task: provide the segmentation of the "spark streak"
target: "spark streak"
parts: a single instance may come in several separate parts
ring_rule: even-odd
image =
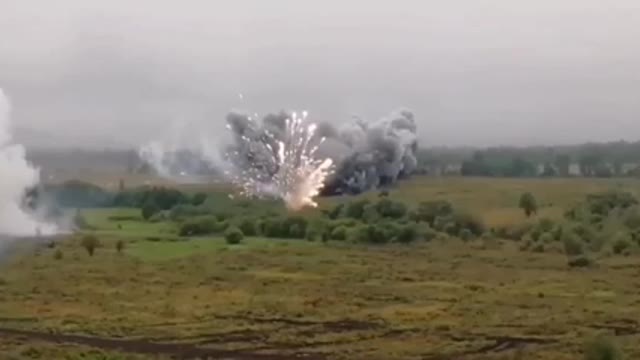
[[[315,141],[316,124],[305,125],[307,114],[305,110],[300,118],[295,112],[286,121],[285,130],[281,139],[276,138],[273,134],[267,131],[265,137],[260,139],[258,144],[266,149],[269,156],[265,160],[256,156],[251,158],[248,168],[239,171],[234,174],[228,173],[233,183],[241,189],[240,193],[244,196],[251,197],[274,197],[283,199],[288,209],[296,211],[308,206],[316,207],[315,198],[323,187],[327,178],[334,171],[334,165],[331,159],[316,159],[316,151],[325,138]],[[239,137],[252,155],[260,153],[251,149],[256,143],[246,135]],[[226,157],[231,158],[238,153],[228,153]]]

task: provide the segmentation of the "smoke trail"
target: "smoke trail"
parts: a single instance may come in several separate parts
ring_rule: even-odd
[[[0,234],[12,236],[31,236],[39,234],[48,235],[56,232],[56,226],[39,222],[34,215],[27,212],[23,201],[27,190],[39,183],[39,171],[26,162],[24,147],[18,144],[13,144],[12,139],[9,102],[0,88],[0,173],[2,177],[0,184]]]

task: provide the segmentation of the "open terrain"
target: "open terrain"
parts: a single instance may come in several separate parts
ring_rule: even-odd
[[[582,359],[583,342],[603,333],[612,337],[629,359],[640,358],[640,295],[640,257],[635,250],[626,256],[615,256],[605,251],[594,255],[598,265],[586,268],[569,268],[566,255],[553,245],[543,254],[520,250],[520,242],[486,237],[464,242],[453,237],[409,244],[367,245],[336,241],[277,240],[251,236],[238,245],[229,245],[219,236],[179,238],[174,225],[168,222],[149,223],[142,220],[135,209],[97,209],[84,212],[101,245],[91,257],[80,244],[83,235],[70,236],[55,245],[26,243],[15,245],[3,260],[0,273],[0,358],[7,359],[337,359]],[[567,208],[589,193],[617,188],[635,192],[640,182],[629,180],[561,180],[415,179],[390,192],[392,198],[415,203],[424,200],[445,199],[482,217],[490,227],[526,221],[517,203],[522,191],[534,192],[540,204],[539,217],[561,218]],[[324,208],[343,198],[323,199]],[[118,240],[124,243],[122,254],[115,251]]]

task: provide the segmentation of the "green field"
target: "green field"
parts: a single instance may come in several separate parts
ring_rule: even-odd
[[[554,359],[583,359],[584,343],[600,335],[609,336],[628,359],[640,359],[640,277],[640,255],[635,247],[624,256],[604,251],[592,255],[597,265],[584,268],[570,268],[560,245],[551,243],[543,252],[521,251],[521,242],[484,236],[465,242],[453,237],[403,244],[368,245],[339,241],[282,240],[251,237],[236,245],[228,245],[221,236],[183,238],[176,235],[176,225],[170,222],[146,223],[135,209],[96,209],[83,212],[101,244],[92,258],[81,246],[82,234],[71,236],[55,246],[18,246],[0,268],[0,359],[145,359],[196,358],[253,360],[258,359]],[[567,209],[590,193],[619,188],[636,194],[640,182],[633,180],[586,180],[431,179],[414,178],[391,192],[390,197],[412,204],[442,198],[481,217],[491,227],[536,220],[526,218],[517,205],[523,191],[534,192],[541,207],[537,216],[560,220]],[[345,198],[322,199],[321,208],[328,208]],[[122,253],[115,251],[118,240],[126,244]]]

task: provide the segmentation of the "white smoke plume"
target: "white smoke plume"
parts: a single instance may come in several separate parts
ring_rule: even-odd
[[[0,88],[0,174],[1,178],[0,183],[0,234],[10,236],[33,236],[39,234],[50,235],[56,232],[56,227],[39,221],[36,216],[25,209],[24,202],[25,193],[30,188],[39,183],[39,171],[31,166],[26,160],[24,146],[12,143],[9,101]]]
[[[324,139],[317,152],[317,158],[330,158],[336,169],[329,178],[325,179],[324,194],[354,194],[395,183],[398,179],[411,175],[415,170],[417,163],[417,127],[413,113],[408,110],[396,110],[388,116],[373,122],[369,122],[356,118],[342,126],[336,127],[328,123],[319,123],[315,132],[315,137]],[[228,114],[226,119],[233,136],[224,143],[204,140],[199,142],[192,141],[188,146],[176,146],[179,142],[152,143],[146,146],[141,153],[142,158],[152,165],[161,176],[176,178],[180,171],[192,174],[212,172],[223,173],[236,173],[249,170],[260,164],[259,174],[265,179],[255,179],[266,184],[280,169],[274,161],[274,151],[278,146],[278,141],[284,140],[287,121],[293,115],[284,111],[274,114],[267,114],[259,122],[255,115],[234,111]],[[188,156],[178,157],[186,152],[192,157],[187,161]],[[233,157],[224,157],[230,153],[234,153]]]
[[[327,178],[322,193],[329,194],[354,194],[394,183],[400,178],[410,175],[416,168],[417,137],[416,133],[417,129],[413,113],[408,110],[397,110],[389,116],[370,123],[358,118],[338,129],[327,123],[319,124],[315,135],[324,139],[317,152],[318,158],[330,158],[338,167],[331,177]],[[266,163],[262,160],[272,158],[273,142],[282,138],[285,129],[286,119],[290,116],[285,112],[267,115],[263,118],[261,126],[257,126],[248,115],[234,112],[227,115],[227,120],[233,133],[235,142],[232,147],[236,155],[233,159],[233,166],[245,170],[257,162]],[[270,178],[277,171],[277,167],[264,170],[265,178]]]

